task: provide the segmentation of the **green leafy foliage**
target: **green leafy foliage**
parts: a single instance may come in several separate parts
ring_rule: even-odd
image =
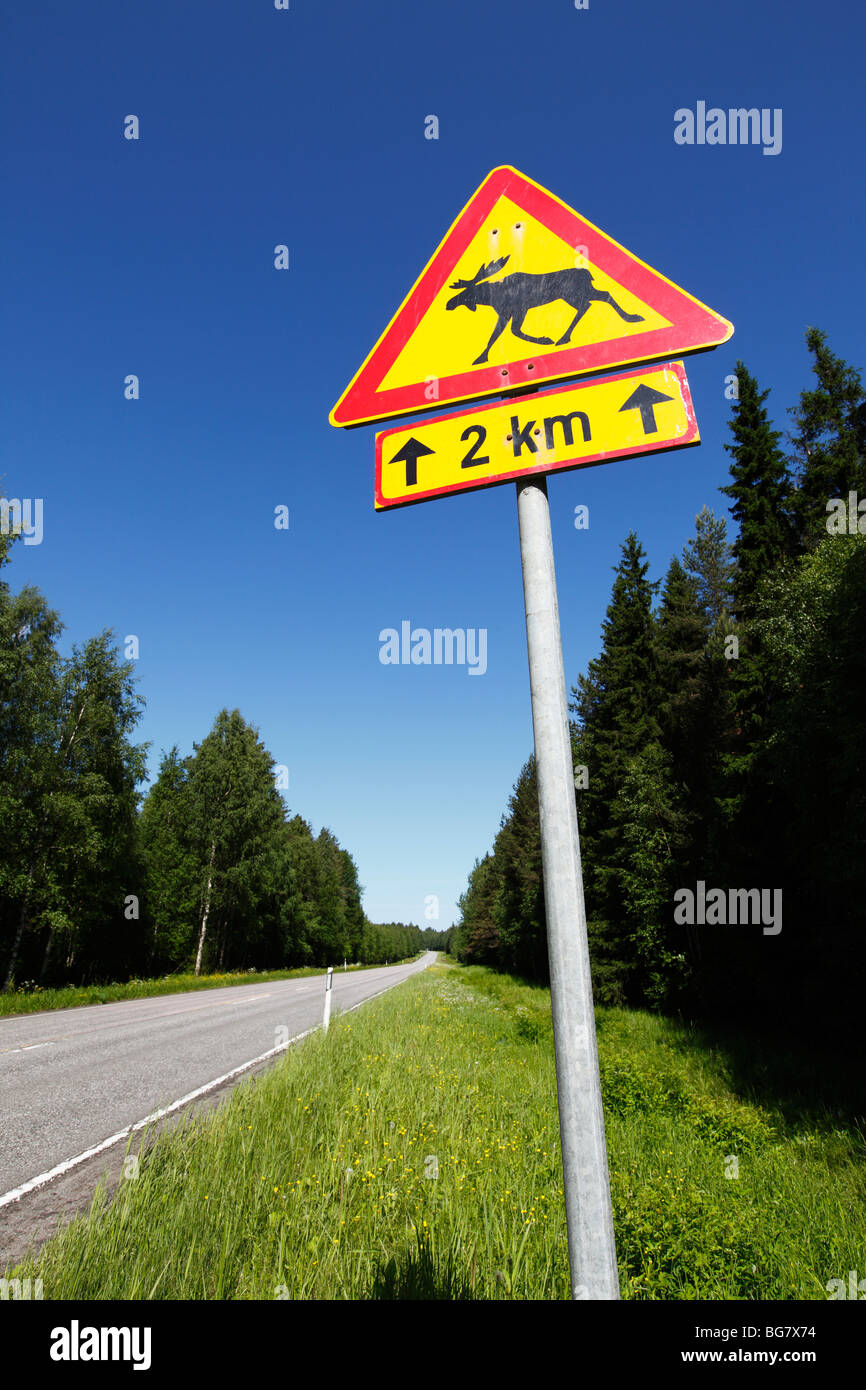
[[[737,364],[738,395],[731,421],[729,500],[738,532],[730,544],[725,520],[705,504],[695,518],[695,532],[668,568],[657,607],[648,561],[635,533],[627,535],[616,570],[599,649],[571,691],[576,794],[592,972],[596,1001],[761,1023],[771,1035],[794,1035],[807,1015],[811,1026],[855,1045],[866,979],[861,907],[866,895],[866,702],[866,534],[827,534],[827,505],[833,498],[866,500],[866,398],[859,373],[831,352],[824,333],[811,328],[806,335],[816,383],[800,395],[790,468],[766,409],[768,396],[741,360]],[[543,879],[532,761],[522,772],[490,854],[475,864],[452,945],[456,957],[546,979]],[[782,894],[781,932],[767,937],[760,922],[724,926],[674,921],[674,893],[698,884]]]
[[[797,486],[793,501],[801,547],[810,548],[826,533],[827,501],[833,498],[847,498],[849,491],[856,491],[860,498],[866,497],[866,393],[859,372],[830,350],[825,333],[813,326],[806,333],[806,344],[813,357],[814,387],[802,391],[798,406],[791,411],[797,429],[793,439]]]
[[[148,1138],[136,1178],[71,1225],[15,1274],[41,1278],[53,1297],[63,1299],[567,1300],[569,1279],[549,991],[478,966],[428,970],[299,1045],[253,1084],[237,1088],[219,1110]],[[801,1078],[817,1050],[808,1044],[774,1053],[743,1037],[740,1056],[695,1029],[639,1011],[598,1010],[597,1020],[620,1288],[624,1300],[825,1300],[828,1281],[858,1266],[864,1244],[864,1154],[857,1125],[792,1098],[779,1083],[779,1069]],[[817,1080],[830,1065],[823,1053],[817,1059]],[[771,1093],[759,1103],[752,1088]]]
[[[195,976],[222,971],[396,961],[445,942],[448,935],[413,925],[367,923],[355,861],[326,827],[316,836],[300,815],[290,816],[274,784],[274,760],[239,711],[220,710],[211,730],[186,758],[176,746],[163,756],[156,780],[142,802],[146,746],[133,741],[141,707],[131,664],[120,659],[112,633],[104,632],[61,657],[56,646],[63,625],[38,590],[29,587],[14,595],[4,579],[0,586],[0,978],[6,993],[25,980],[47,995],[52,986],[125,980],[145,973],[192,970]],[[0,567],[8,563],[16,537],[0,534]]]

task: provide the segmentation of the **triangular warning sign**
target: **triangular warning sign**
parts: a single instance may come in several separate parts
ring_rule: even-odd
[[[508,165],[493,170],[459,215],[392,320],[330,413],[333,425],[348,426],[395,417],[526,386],[711,348],[731,338],[733,326],[632,254],[553,195]]]

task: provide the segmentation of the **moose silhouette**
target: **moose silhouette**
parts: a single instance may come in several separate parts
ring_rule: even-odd
[[[513,272],[498,282],[490,283],[489,278],[503,268],[510,256],[505,257],[481,266],[471,280],[457,280],[448,287],[460,291],[448,301],[446,308],[452,310],[462,306],[474,311],[479,304],[493,308],[498,314],[497,321],[487,345],[472,365],[486,364],[490,349],[510,322],[512,334],[525,341],[542,345],[553,345],[552,338],[532,336],[522,331],[523,320],[530,309],[562,300],[576,311],[565,333],[555,342],[557,346],[569,343],[574,329],[593,301],[609,304],[623,320],[630,323],[643,322],[643,316],[630,314],[623,310],[608,292],[594,288],[591,272],[586,269],[570,268],[544,273]]]

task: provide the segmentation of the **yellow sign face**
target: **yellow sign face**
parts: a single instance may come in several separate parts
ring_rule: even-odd
[[[642,362],[663,361],[672,356],[715,346],[732,336],[732,325],[631,253],[552,194],[507,165],[492,171],[456,220],[395,315],[329,414],[333,425],[348,426],[429,410],[445,405]]]
[[[383,379],[382,390],[396,389],[423,379],[435,362],[441,375],[449,376],[486,364],[503,367],[535,345],[544,347],[546,363],[572,348],[620,339],[671,326],[669,321],[589,260],[587,245],[572,246],[506,197],[500,196],[456,266],[452,282],[444,286]]]
[[[391,429],[376,435],[375,476],[375,506],[379,510],[514,480],[521,476],[571,469],[700,443],[699,433],[683,364],[679,362],[630,371],[611,378],[546,392],[521,395],[493,405],[480,406],[422,424]]]

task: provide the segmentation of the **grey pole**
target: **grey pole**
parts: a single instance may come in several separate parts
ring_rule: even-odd
[[[566,693],[546,479],[542,476],[516,482],[541,830],[541,837],[561,1141],[572,1294],[573,1299],[618,1300],[619,1290],[592,993]]]

